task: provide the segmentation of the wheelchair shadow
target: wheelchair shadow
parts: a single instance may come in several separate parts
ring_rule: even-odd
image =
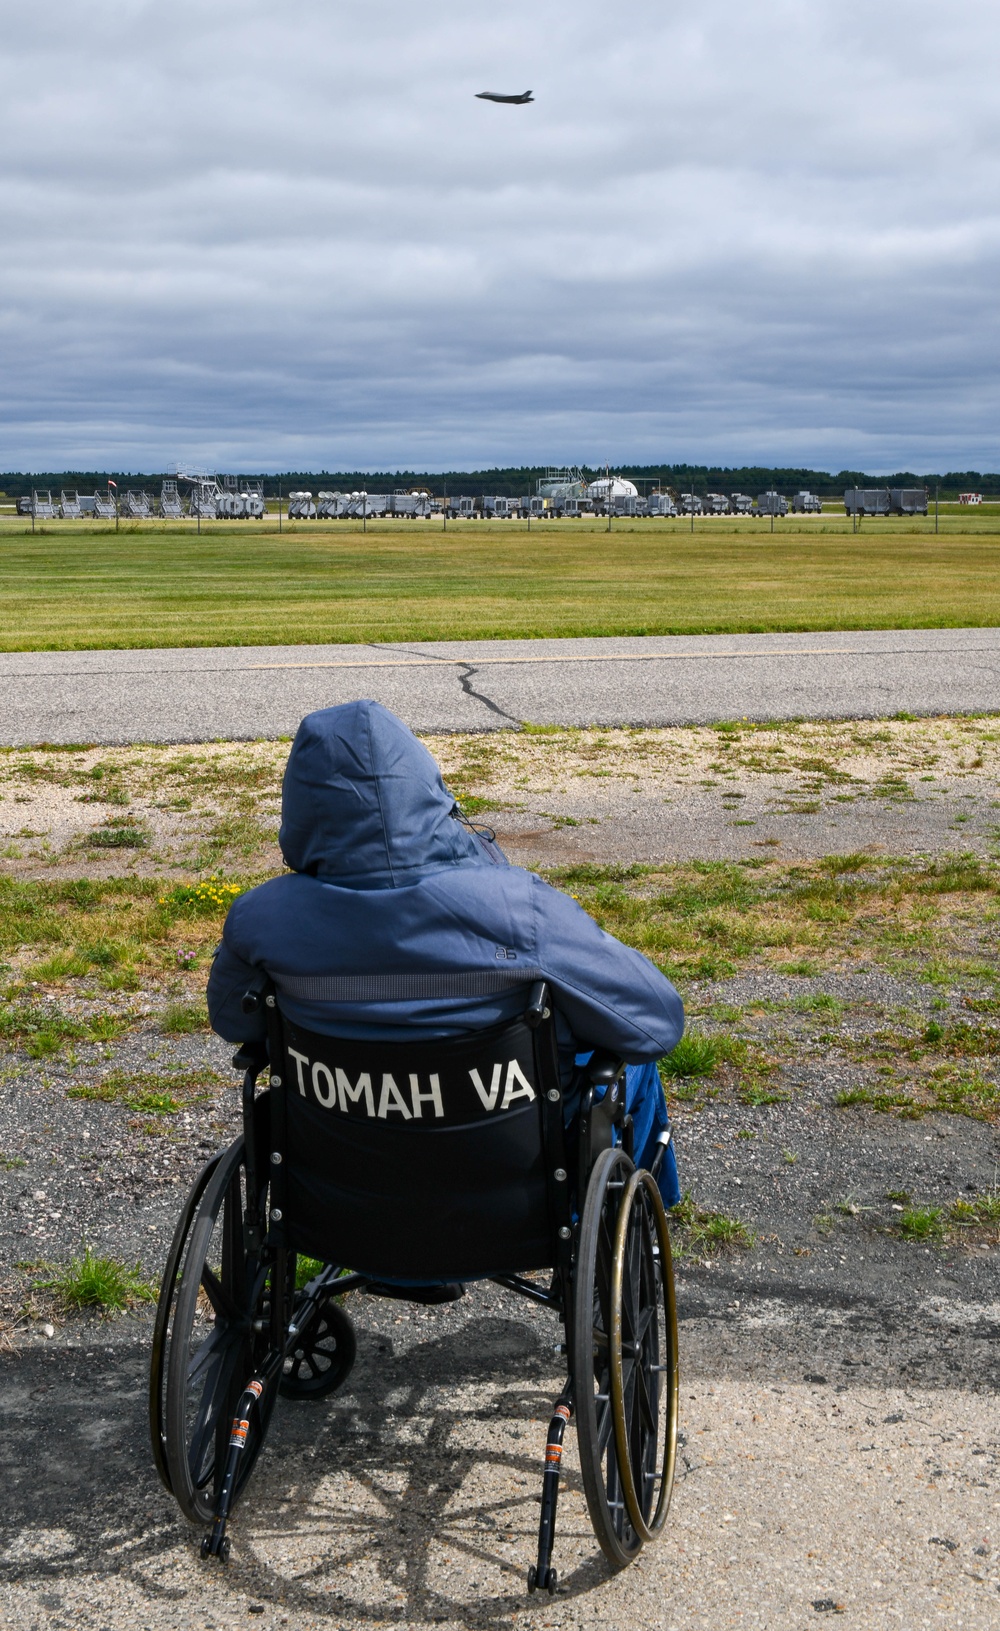
[[[535,1556],[544,1447],[552,1405],[565,1377],[551,1353],[540,1349],[537,1327],[493,1317],[472,1320],[449,1335],[435,1336],[396,1355],[359,1353],[356,1388],[325,1408],[293,1403],[282,1411],[252,1508],[243,1514],[240,1537],[300,1611],[414,1624],[473,1619],[480,1625],[501,1625],[526,1607],[525,1575]],[[576,1465],[574,1440],[567,1453],[566,1478],[561,1492],[555,1558],[564,1594],[585,1591],[609,1578],[588,1518]]]
[[[0,1535],[0,1590],[17,1619],[29,1624],[40,1609],[89,1622],[95,1604],[144,1624],[173,1623],[181,1603],[218,1622],[245,1621],[248,1593],[290,1621],[460,1623],[505,1627],[528,1606],[524,1575],[535,1554],[544,1444],[552,1402],[564,1380],[559,1362],[540,1340],[537,1326],[493,1314],[461,1320],[437,1314],[398,1344],[360,1322],[358,1363],[344,1391],[318,1403],[280,1400],[261,1459],[232,1524],[233,1554],[227,1569],[201,1563],[197,1537],[155,1479],[146,1438],[146,1345],[95,1351],[38,1349],[5,1358],[1,1390],[5,1500]],[[555,1553],[562,1595],[586,1592],[610,1578],[590,1527],[576,1466],[575,1435],[569,1435]]]

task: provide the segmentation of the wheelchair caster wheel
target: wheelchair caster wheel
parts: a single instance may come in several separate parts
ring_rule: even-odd
[[[200,1555],[203,1560],[210,1556],[210,1537],[207,1535],[202,1538],[200,1545]]]
[[[225,1536],[220,1543],[217,1555],[221,1563],[227,1563],[230,1554],[231,1544],[229,1537]],[[212,1555],[212,1544],[210,1535],[205,1535],[201,1541],[200,1552],[202,1559],[207,1559]]]
[[[544,1577],[540,1577],[536,1565],[531,1565],[527,1572],[527,1589],[529,1594],[533,1594],[539,1588],[547,1590],[550,1596],[555,1595],[558,1579],[557,1571],[550,1566],[545,1573]]]

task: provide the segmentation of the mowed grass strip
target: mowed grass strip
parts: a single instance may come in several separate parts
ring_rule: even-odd
[[[993,982],[1000,867],[975,855],[949,855],[938,860],[860,854],[792,864],[762,859],[621,866],[588,864],[547,869],[549,880],[579,900],[600,925],[680,979],[719,979],[751,966],[772,966],[785,973],[812,973],[863,958],[942,982],[958,967]],[[52,987],[88,976],[107,988],[118,989],[130,970],[176,973],[179,958],[214,948],[229,905],[263,876],[165,886],[160,879],[36,881],[0,877],[0,956],[19,959],[6,974],[12,991],[30,981]],[[946,1044],[959,1051],[959,1032],[941,1032]],[[975,1006],[992,1014],[995,1002],[982,996]],[[971,971],[967,962],[982,950],[983,962]],[[188,1029],[187,1016],[171,1024]]]
[[[46,993],[77,988],[129,992],[151,984],[176,985],[180,972],[192,971],[200,976],[218,940],[228,907],[248,883],[210,879],[198,883],[165,885],[162,879],[113,878],[105,880],[25,881],[0,876],[0,1038],[55,1037],[101,1039],[99,1016],[72,1018],[59,1014]],[[198,1029],[206,1022],[202,1006],[188,1001],[172,1004],[164,1017],[164,1029],[174,1035]]]
[[[951,518],[937,537],[931,520],[873,522],[855,536],[843,518],[782,522],[773,535],[760,523],[700,522],[693,533],[680,523],[616,520],[610,533],[597,520],[537,523],[529,535],[522,523],[462,523],[443,531],[434,523],[374,523],[365,536],[354,526],[257,531],[214,525],[199,538],[187,528],[115,532],[66,522],[29,534],[20,522],[0,522],[0,651],[412,640],[1000,625],[999,518]]]
[[[935,860],[858,855],[792,864],[768,860],[621,866],[582,865],[549,869],[550,880],[578,899],[602,927],[643,952],[683,986],[694,980],[718,980],[752,967],[809,975],[866,962],[944,986],[960,984],[968,993],[968,1010],[992,1017],[1000,1008],[995,950],[1000,910],[1000,867],[975,855],[951,855]],[[37,1023],[49,991],[77,987],[127,991],[150,985],[176,986],[180,970],[203,976],[231,901],[263,877],[170,884],[155,879],[40,881],[0,878],[0,1006],[5,1017],[0,1034],[23,1035],[20,1017],[31,1007],[31,1023]],[[932,1026],[919,1038],[920,1050],[951,1058],[1000,1046],[997,1025],[976,1026],[976,1047],[970,1047],[971,1027]],[[204,1011],[186,990],[164,1018],[166,1030],[181,1033],[204,1025]],[[819,995],[803,1000],[824,1024],[839,1017],[837,1002]],[[881,1044],[873,1037],[868,1048],[876,1054]]]

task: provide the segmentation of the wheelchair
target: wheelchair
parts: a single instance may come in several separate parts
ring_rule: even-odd
[[[242,998],[245,1013],[263,1007],[268,1042],[242,1046],[232,1061],[243,1074],[243,1134],[201,1170],[179,1219],[164,1271],[152,1346],[149,1404],[153,1457],[161,1480],[192,1524],[207,1526],[200,1555],[227,1560],[227,1526],[264,1444],[277,1399],[318,1400],[342,1386],[356,1358],[356,1335],[344,1299],[354,1290],[426,1304],[453,1300],[471,1280],[487,1279],[557,1313],[564,1329],[568,1376],[554,1407],[544,1452],[537,1558],[527,1572],[527,1590],[557,1590],[552,1557],[565,1430],[575,1418],[583,1488],[596,1539],[613,1569],[628,1565],[665,1524],[674,1477],[678,1406],[677,1321],[670,1241],[655,1173],[634,1167],[622,1061],[596,1053],[571,1084],[579,1108],[566,1128],[551,992],[544,981],[497,970],[464,974],[262,979]],[[356,1041],[306,1031],[282,1012],[281,996],[395,1001],[408,995],[487,994],[517,984],[526,998],[520,1017],[445,1041]],[[296,1268],[305,1257],[324,1266],[302,1286]],[[656,1160],[662,1162],[671,1133],[665,1131]]]

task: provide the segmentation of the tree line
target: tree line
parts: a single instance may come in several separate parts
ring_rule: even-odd
[[[686,464],[640,465],[618,464],[611,473],[632,478],[643,494],[658,486],[703,496],[709,492],[745,492],[753,496],[773,488],[788,495],[806,489],[824,498],[840,498],[848,487],[927,487],[932,494],[939,488],[941,499],[954,499],[963,491],[977,491],[988,497],[1000,497],[1000,474],[971,471],[935,473],[896,472],[890,475],[844,470],[834,473],[803,468],[761,467],[715,467]],[[269,499],[299,489],[384,492],[421,487],[436,495],[451,494],[516,496],[534,492],[538,480],[546,474],[546,466],[532,467],[498,467],[486,470],[434,472],[407,470],[381,471],[301,471],[270,474],[240,472],[261,481]],[[173,479],[172,474],[111,471],[0,472],[0,493],[15,499],[36,489],[93,491],[106,488],[109,479],[117,482],[120,491],[130,487],[157,492],[163,479]],[[604,467],[580,467],[587,480],[604,475]]]

